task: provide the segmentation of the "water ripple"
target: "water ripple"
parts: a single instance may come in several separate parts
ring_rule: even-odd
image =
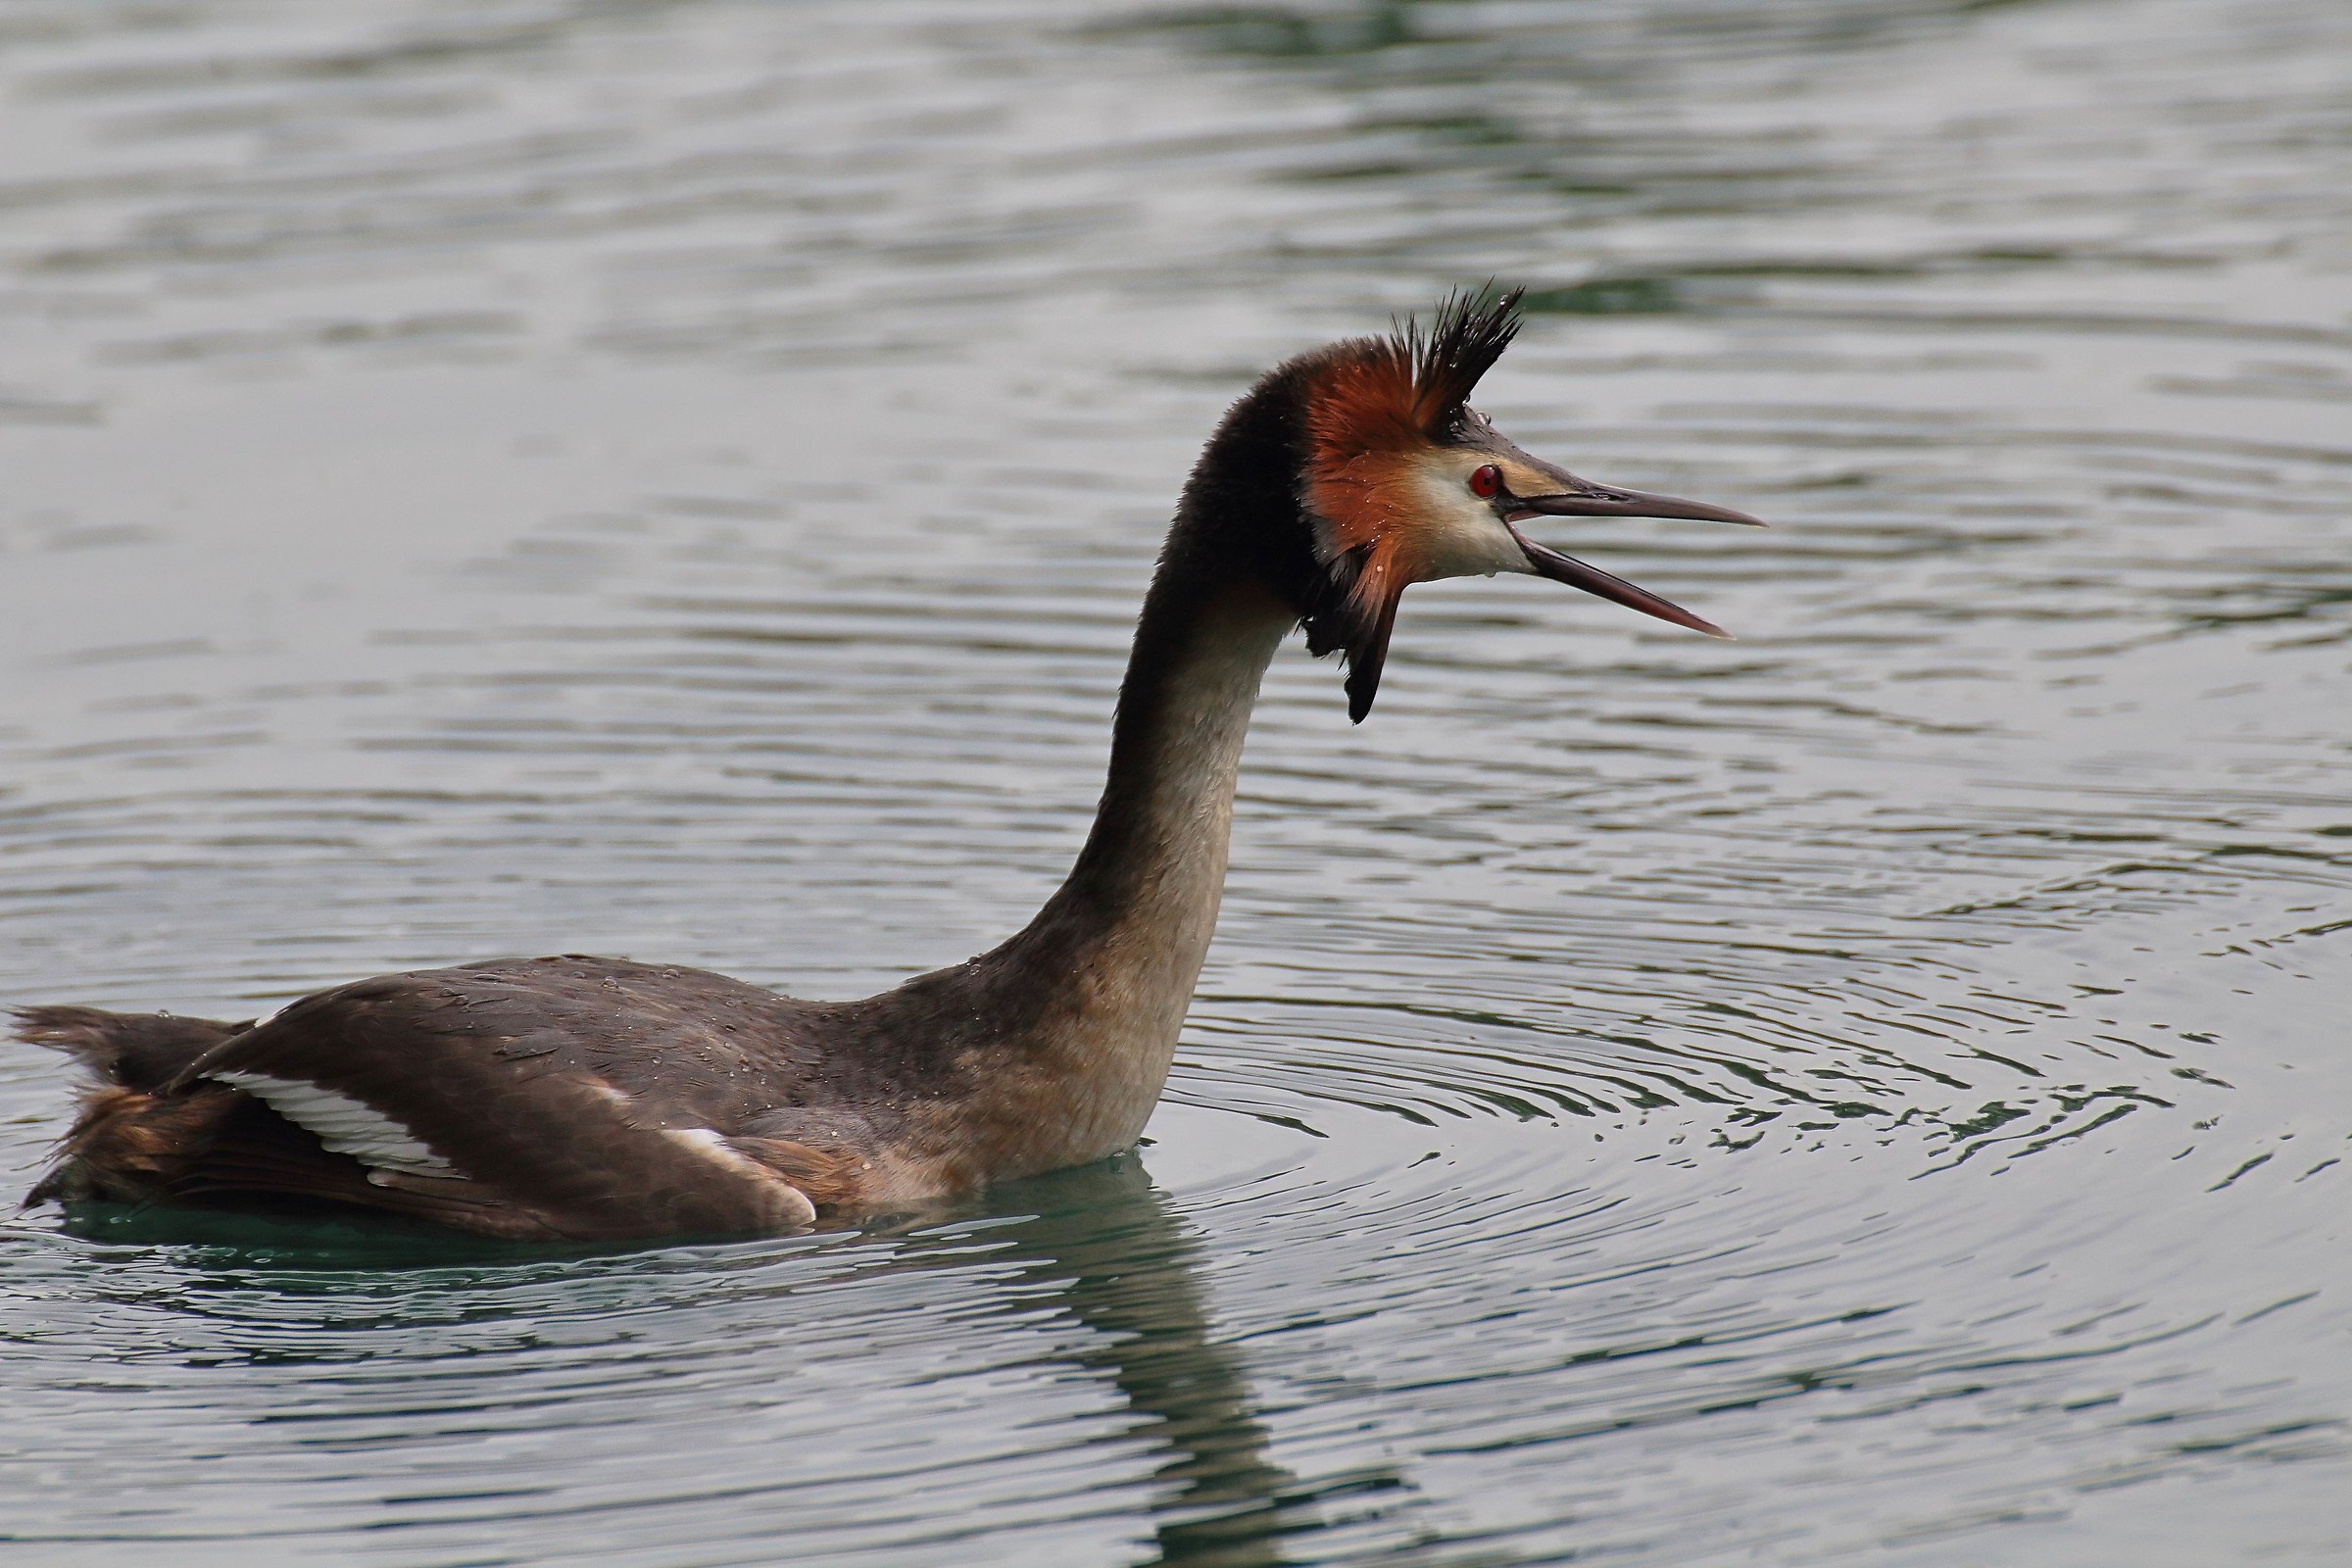
[[[810,995],[852,995],[992,944],[1036,906],[1084,834],[1134,603],[1199,435],[1258,366],[1490,274],[1530,284],[1531,325],[1484,396],[1506,429],[1587,474],[1751,507],[1772,532],[1602,521],[1546,534],[1734,627],[1709,645],[1523,581],[1416,588],[1372,723],[1348,725],[1329,665],[1278,660],[1247,762],[1226,914],[1166,1103],[1140,1156],[847,1234],[606,1253],[153,1214],[29,1215],[0,1228],[0,1379],[20,1436],[0,1448],[0,1537],[44,1560],[765,1563],[1105,1563],[2337,1561],[2351,1413],[2340,1252],[2352,852],[2343,697],[2351,627],[2346,17],[2313,0],[1247,6],[410,4],[356,19],[273,4],[41,4],[2,16],[0,516],[0,997],[244,1015],[351,975],[506,951],[603,951],[700,962]],[[5,1162],[37,1165],[69,1096],[57,1062],[0,1056]]]

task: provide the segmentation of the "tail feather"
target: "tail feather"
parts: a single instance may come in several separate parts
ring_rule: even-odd
[[[173,1084],[203,1053],[254,1025],[162,1015],[116,1014],[79,1005],[21,1008],[16,1014],[20,1038],[72,1054],[99,1081],[83,1087],[77,1118],[60,1142],[54,1161],[24,1200],[27,1208],[47,1201],[243,1207],[258,1203],[329,1204],[402,1214],[486,1235],[524,1240],[557,1239],[540,1217],[467,1182],[389,1178],[322,1146],[317,1137],[238,1088],[205,1079]]]
[[[62,1141],[56,1161],[24,1200],[27,1207],[49,1200],[141,1203],[169,1197],[213,1139],[219,1123],[230,1110],[236,1093],[225,1086],[208,1085],[186,1094],[167,1098],[117,1085],[103,1085],[85,1092],[79,1115]]]
[[[231,1023],[163,1014],[123,1014],[78,1005],[41,1005],[15,1010],[19,1038],[71,1054],[104,1083],[146,1092],[161,1088],[207,1050],[253,1027],[250,1021]]]
[[[161,1087],[207,1050],[252,1025],[159,1014],[123,1014],[78,1005],[42,1005],[15,1010],[18,1037],[71,1055],[97,1081],[83,1088],[77,1119],[61,1141],[58,1156],[24,1202],[99,1200],[140,1203],[166,1197],[183,1179],[192,1160],[209,1148],[222,1119],[233,1107],[234,1094],[224,1086],[203,1085],[183,1093],[162,1094]]]

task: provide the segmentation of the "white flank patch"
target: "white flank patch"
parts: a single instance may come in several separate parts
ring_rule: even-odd
[[[670,1128],[661,1130],[664,1136],[704,1156],[726,1166],[738,1175],[749,1174],[759,1178],[792,1212],[784,1222],[794,1226],[806,1226],[814,1223],[816,1209],[808,1197],[774,1171],[755,1159],[724,1147],[725,1135],[709,1128]]]
[[[253,1094],[289,1121],[315,1134],[327,1151],[347,1154],[376,1169],[432,1177],[456,1177],[460,1171],[387,1114],[341,1093],[312,1083],[256,1072],[228,1070],[208,1075]]]
[[[696,1152],[739,1170],[747,1168],[760,1175],[772,1177],[773,1173],[754,1160],[723,1147],[725,1135],[709,1128],[673,1128],[662,1130],[664,1136],[689,1147]]]

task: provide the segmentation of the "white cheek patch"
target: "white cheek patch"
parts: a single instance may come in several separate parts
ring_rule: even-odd
[[[375,1169],[431,1177],[458,1177],[458,1169],[389,1115],[344,1094],[312,1083],[256,1072],[229,1070],[209,1075],[255,1096],[289,1121],[313,1133],[328,1151],[349,1155]]]
[[[1495,514],[1491,503],[1469,491],[1466,474],[1454,474],[1438,466],[1417,466],[1414,475],[1421,510],[1414,528],[1417,552],[1428,562],[1428,579],[1513,572],[1533,572],[1525,551]]]

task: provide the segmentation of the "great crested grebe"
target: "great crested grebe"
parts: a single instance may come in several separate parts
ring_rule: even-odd
[[[794,1230],[820,1214],[900,1208],[1106,1156],[1135,1144],[1160,1096],[1220,906],[1239,757],[1263,671],[1288,632],[1303,624],[1310,653],[1342,652],[1351,719],[1371,709],[1401,591],[1414,582],[1501,571],[1540,574],[1712,636],[1718,628],[1662,599],[1529,539],[1517,525],[1536,517],[1606,514],[1757,522],[1730,509],[1592,483],[1518,450],[1466,401],[1521,325],[1515,295],[1452,297],[1429,327],[1338,343],[1292,359],[1264,376],[1227,413],[1188,479],[1156,566],[1117,703],[1107,780],[1090,835],[1065,882],[1022,931],[992,951],[859,1002],[802,1002],[710,972],[579,956],[499,960],[362,980],[301,998],[263,1020],[232,1023],[52,1005],[18,1012],[22,1037],[71,1053],[96,1077],[54,1164],[27,1199],[259,1208],[344,1206],[390,1212],[500,1238],[591,1240]]]

